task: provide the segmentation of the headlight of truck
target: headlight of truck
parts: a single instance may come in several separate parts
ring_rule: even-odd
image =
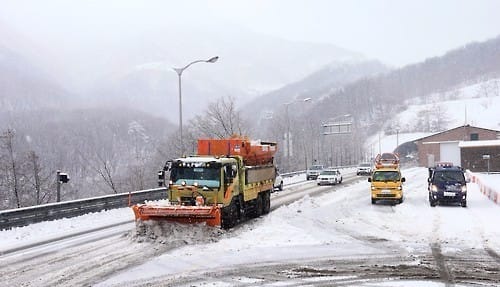
[[[433,192],[437,192],[438,190],[437,186],[435,185],[431,185],[431,191]]]
[[[466,193],[467,192],[467,188],[465,185],[461,187],[461,189],[462,193]]]
[[[372,190],[376,190],[376,189],[373,185],[371,188]]]

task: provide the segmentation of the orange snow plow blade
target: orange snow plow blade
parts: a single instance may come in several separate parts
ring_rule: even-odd
[[[147,220],[153,220],[160,221],[164,220],[169,221],[183,223],[201,223],[205,222],[208,226],[221,226],[221,209],[217,206],[154,206],[142,204],[132,206],[135,215],[135,219],[144,221]]]

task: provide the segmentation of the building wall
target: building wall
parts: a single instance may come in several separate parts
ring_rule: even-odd
[[[469,141],[471,138],[471,134],[478,134],[477,140],[496,140],[498,131],[485,129],[469,126],[464,126],[453,129],[431,136],[416,141],[417,145],[418,153],[418,161],[420,166],[428,166],[427,161],[429,154],[433,154],[435,162],[441,161],[440,156],[440,147],[438,142],[449,141]]]
[[[490,159],[489,161],[490,167],[489,171],[494,172],[500,172],[500,146],[485,146],[481,147],[461,147],[461,166],[473,172],[488,172],[488,160],[483,159],[483,155],[490,155]]]

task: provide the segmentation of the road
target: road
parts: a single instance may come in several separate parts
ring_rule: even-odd
[[[135,235],[133,223],[126,223],[93,232],[8,253],[1,256],[0,275],[5,286],[250,286],[401,286],[399,282],[415,281],[426,283],[418,286],[494,286],[500,284],[500,269],[499,244],[493,241],[500,233],[499,227],[487,223],[488,216],[498,211],[498,206],[491,206],[485,197],[469,195],[469,208],[442,206],[431,208],[426,200],[425,171],[417,168],[404,171],[407,180],[405,187],[406,200],[402,205],[383,204],[371,206],[365,178],[347,174],[342,185],[317,187],[313,181],[286,187],[284,191],[272,195],[272,212],[267,216],[244,223],[227,232],[206,227],[182,229],[177,226],[164,226],[161,233],[170,235],[165,237],[152,236],[146,237]],[[217,248],[250,237],[260,241],[260,236],[271,240],[271,249],[258,243],[243,241],[247,246],[243,250],[231,248]],[[273,230],[265,232],[266,223],[274,221],[281,223],[272,226]],[[149,266],[164,266],[151,276],[144,271],[155,271]],[[278,232],[284,239],[281,245]],[[231,258],[214,260],[209,258]]]

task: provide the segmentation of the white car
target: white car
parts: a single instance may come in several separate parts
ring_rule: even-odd
[[[335,169],[327,169],[322,171],[319,175],[317,179],[317,184],[320,185],[326,184],[327,185],[336,184],[340,184],[342,181],[342,176],[339,170]]]
[[[370,163],[360,163],[358,167],[357,166],[357,170],[356,174],[359,175],[371,175],[372,171],[372,164]]]
[[[283,179],[281,175],[277,172],[276,175],[273,186],[273,188],[278,190],[281,191],[283,190]]]

